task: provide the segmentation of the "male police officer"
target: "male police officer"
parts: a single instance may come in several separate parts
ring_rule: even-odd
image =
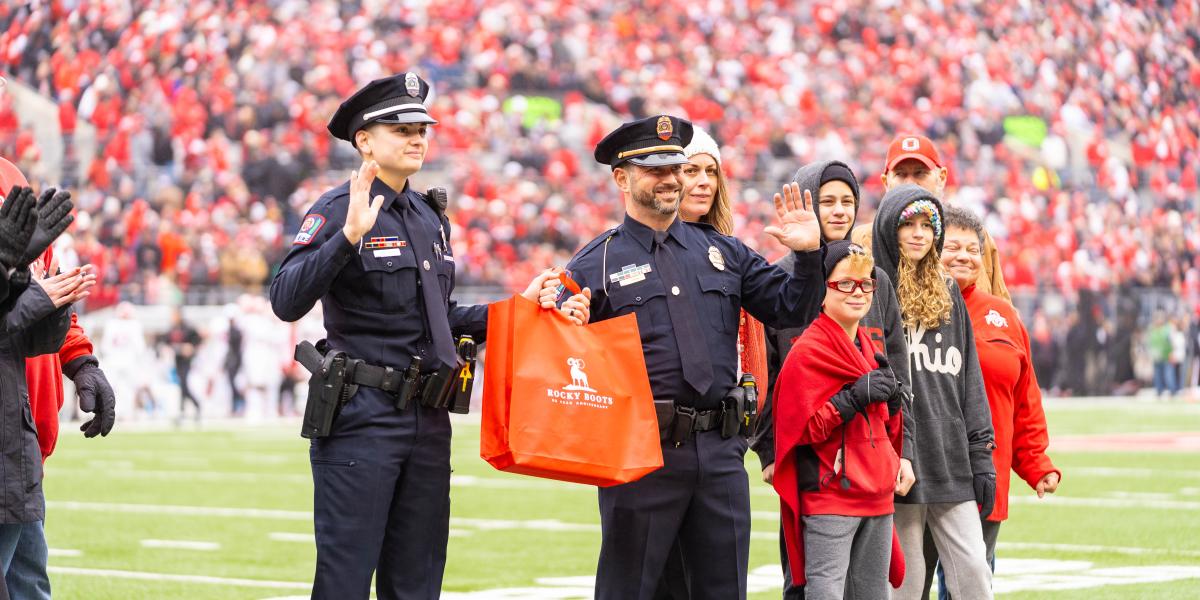
[[[449,517],[450,423],[439,378],[459,363],[452,334],[468,334],[482,341],[486,332],[487,306],[460,307],[450,300],[455,274],[449,238],[451,227],[441,204],[411,188],[408,178],[421,168],[427,148],[427,128],[435,122],[424,105],[430,86],[413,72],[373,81],[342,103],[327,127],[333,136],[353,143],[365,161],[349,181],[325,193],[310,209],[271,287],[272,310],[284,321],[296,321],[322,299],[328,340],[312,366],[317,395],[310,391],[310,406],[331,398],[321,390],[331,391],[336,405],[321,408],[337,420],[312,429],[306,410],[305,435],[314,438],[311,444],[317,562],[312,597],[322,599],[368,598],[372,573],[377,572],[377,595],[381,600],[439,598],[446,556]],[[532,301],[552,274],[547,270],[524,293]]]
[[[598,490],[603,535],[595,590],[597,599],[652,599],[671,545],[678,537],[693,598],[745,598],[750,526],[749,488],[743,460],[747,445],[740,423],[747,407],[738,391],[736,337],[741,306],[765,323],[776,326],[795,326],[814,319],[822,294],[819,228],[808,197],[803,201],[794,185],[775,197],[779,224],[765,229],[797,254],[793,274],[771,265],[737,239],[719,234],[709,225],[682,222],[677,216],[682,186],[679,175],[693,130],[689,121],[663,115],[626,123],[603,139],[594,151],[596,160],[613,168],[613,180],[621,191],[627,212],[623,223],[585,246],[567,267],[577,281],[593,290],[591,309],[597,321],[630,313],[636,314],[651,386],[663,431],[664,467],[636,482]]]

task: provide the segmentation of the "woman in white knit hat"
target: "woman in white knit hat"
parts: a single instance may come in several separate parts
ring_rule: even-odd
[[[683,221],[707,223],[723,234],[733,236],[734,228],[730,197],[721,165],[720,150],[715,140],[703,129],[694,126],[692,141],[683,149],[690,163],[683,166],[680,176],[683,187],[683,197],[678,211]],[[764,326],[744,310],[741,314],[738,339],[739,349],[739,373],[752,373],[762,395],[767,388],[767,362]],[[686,567],[682,563],[682,556],[677,545],[672,548],[656,598],[660,600],[686,600],[689,596],[683,574]]]

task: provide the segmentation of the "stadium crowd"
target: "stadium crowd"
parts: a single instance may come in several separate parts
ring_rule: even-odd
[[[93,307],[134,302],[225,301],[212,290],[260,291],[279,262],[306,206],[353,166],[355,155],[334,145],[324,126],[340,100],[363,81],[415,69],[436,85],[431,111],[438,119],[423,184],[451,187],[460,283],[515,288],[543,264],[564,264],[576,248],[621,217],[605,171],[590,160],[590,148],[625,115],[669,111],[708,127],[720,143],[739,232],[758,232],[771,213],[768,194],[800,164],[822,157],[847,157],[862,180],[868,207],[881,193],[879,178],[887,142],[899,131],[920,131],[935,139],[950,169],[950,198],[987,215],[987,227],[999,244],[1008,285],[1018,296],[1053,290],[1068,296],[1154,287],[1183,298],[1181,314],[1200,315],[1200,185],[1196,168],[1200,161],[1200,16],[1195,3],[1080,0],[1067,4],[880,1],[698,3],[668,0],[640,3],[452,0],[415,8],[406,3],[215,0],[211,2],[78,0],[0,6],[0,70],[56,104],[67,166],[63,183],[75,190],[79,221],[60,249],[65,263],[94,263],[101,280],[88,303]],[[35,179],[45,143],[17,121],[12,96],[0,93],[0,149]],[[772,240],[742,235],[769,258],[782,253]],[[85,129],[94,132],[96,155],[85,156],[75,138]],[[1068,327],[1050,323],[1051,336],[1064,345]],[[1100,309],[1095,334],[1117,314]]]

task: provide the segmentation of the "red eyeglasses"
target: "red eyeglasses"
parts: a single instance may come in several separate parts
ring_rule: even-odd
[[[847,294],[853,294],[856,288],[860,289],[865,293],[869,294],[874,292],[876,288],[876,279],[867,278],[859,280],[847,279],[827,282],[826,286],[831,289]]]

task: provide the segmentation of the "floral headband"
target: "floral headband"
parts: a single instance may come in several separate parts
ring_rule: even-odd
[[[920,214],[927,215],[934,229],[935,237],[940,238],[942,234],[943,226],[940,212],[935,204],[928,200],[917,200],[908,205],[901,213],[898,224],[901,224]]]

